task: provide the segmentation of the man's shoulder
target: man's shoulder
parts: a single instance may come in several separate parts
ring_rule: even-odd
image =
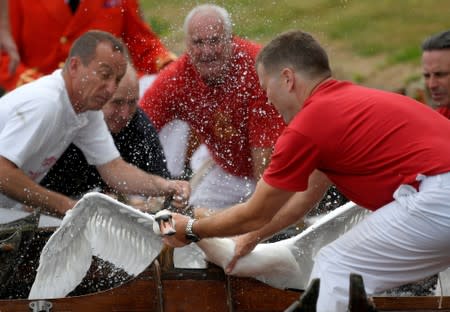
[[[117,139],[121,140],[123,139],[128,140],[134,137],[140,140],[145,140],[149,139],[153,136],[157,135],[157,131],[150,120],[147,116],[142,110],[141,108],[138,108],[135,114],[127,126],[120,132],[118,136],[113,136],[115,141]]]
[[[61,74],[60,70],[50,74],[42,77],[21,87],[18,89],[22,92],[21,96],[30,98],[38,100],[42,98],[49,101],[54,102],[60,101],[61,96],[67,94],[64,81]]]
[[[252,59],[255,59],[257,54],[263,46],[255,42],[237,36],[233,36],[233,41],[235,48],[236,53],[238,53],[251,56]]]
[[[50,74],[49,76],[45,76],[35,81],[22,86],[5,95],[5,99],[8,98],[9,103],[14,106],[19,106],[24,110],[36,108],[44,115],[46,111],[55,114],[58,107],[61,107],[60,102],[65,98],[64,84],[55,80]]]
[[[156,88],[160,91],[165,90],[163,91],[170,90],[170,92],[188,87],[187,85],[191,83],[196,79],[195,74],[195,69],[190,63],[186,54],[177,59],[166,66],[157,76],[155,80],[150,87],[152,89]]]
[[[192,67],[191,62],[190,64],[188,54],[184,53],[177,59],[170,63],[162,69],[158,77],[163,76],[176,76],[184,73],[190,70]]]

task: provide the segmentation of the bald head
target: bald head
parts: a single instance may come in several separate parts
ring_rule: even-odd
[[[113,96],[103,108],[104,118],[111,133],[117,133],[127,126],[137,110],[137,105],[139,97],[139,84],[137,74],[132,65],[128,64],[126,72],[124,76],[121,80],[117,89]]]

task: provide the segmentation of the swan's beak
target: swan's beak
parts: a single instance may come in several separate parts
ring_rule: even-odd
[[[176,231],[174,227],[172,216],[171,214],[162,214],[160,215],[155,217],[155,220],[159,226],[160,232],[162,236],[169,236],[173,235],[177,232]]]

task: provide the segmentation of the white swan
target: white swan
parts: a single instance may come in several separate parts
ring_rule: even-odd
[[[158,231],[155,220],[155,216],[144,213],[102,194],[91,193],[84,196],[71,211],[66,214],[60,227],[51,237],[43,249],[36,277],[28,299],[39,299],[64,297],[80,283],[90,266],[93,254],[116,265],[132,275],[136,275],[143,271],[152,262],[162,249],[162,241],[159,235],[154,233],[153,227]],[[274,243],[260,244],[249,254],[238,261],[231,275],[253,277],[274,287],[283,289],[287,288],[306,289],[313,262],[313,257],[320,248],[342,234],[358,222],[366,215],[367,211],[352,203],[349,203],[334,210],[297,236]],[[224,268],[233,257],[235,244],[231,238],[211,238],[201,240],[197,244],[204,252],[208,260]]]
[[[301,233],[291,238],[272,243],[259,243],[252,252],[239,260],[230,275],[252,277],[277,288],[284,289],[290,288],[304,290],[308,285],[309,277],[314,263],[313,258],[322,247],[331,242],[346,232],[364,218],[370,211],[362,208],[352,202],[349,202],[325,215]],[[207,260],[225,268],[234,255],[234,241],[227,238],[213,238],[200,240],[197,244],[204,252]]]
[[[60,226],[49,239],[42,251],[36,277],[29,295],[29,299],[54,298],[64,297],[80,283],[91,265],[93,255],[97,256],[112,263],[132,275],[136,275],[142,272],[159,254],[163,245],[160,237],[153,232],[154,216],[140,211],[117,201],[108,196],[94,192],[86,195],[77,203],[75,207],[67,212]]]

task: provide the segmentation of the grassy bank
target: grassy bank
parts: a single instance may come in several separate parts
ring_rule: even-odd
[[[235,33],[263,44],[279,32],[295,28],[307,31],[319,38],[329,52],[334,70],[340,78],[353,80],[363,84],[389,89],[396,88],[420,78],[420,44],[425,37],[433,33],[450,28],[449,10],[450,0],[311,0],[307,1],[295,0],[265,0],[259,1],[239,0],[228,1],[213,1],[229,10],[233,19]],[[203,2],[195,1],[167,0],[163,2],[159,0],[142,0],[141,4],[145,18],[161,36],[168,47],[179,54],[183,51],[182,26],[185,15],[195,5]],[[391,73],[397,71],[397,75]]]

